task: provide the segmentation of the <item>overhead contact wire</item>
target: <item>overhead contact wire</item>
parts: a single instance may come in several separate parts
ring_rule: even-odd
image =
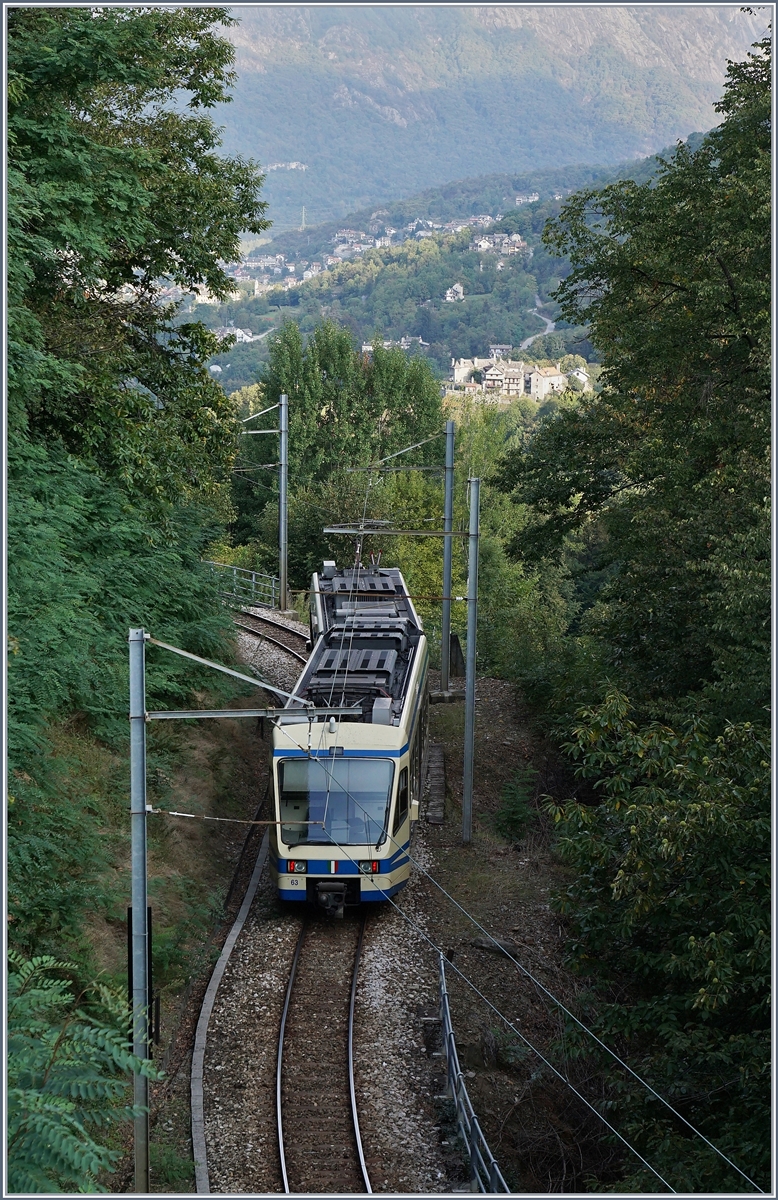
[[[484,928],[412,855],[409,848],[405,850],[409,860],[422,875],[426,878],[538,988],[563,1012],[568,1016],[640,1084],[645,1088],[725,1162],[760,1193],[765,1193],[753,1180],[677,1110],[594,1032],[570,1010],[535,976],[506,950],[489,931]],[[386,837],[398,849],[403,849],[402,844],[386,829]],[[362,805],[349,793],[349,798],[367,815]],[[351,861],[355,862],[343,846],[333,843],[346,853]],[[323,770],[328,770],[323,762]]]
[[[506,1025],[586,1106],[672,1193],[676,1195],[676,1190],[663,1177],[596,1108],[529,1040],[480,990],[473,982],[448,959],[439,946],[405,912],[392,897],[386,896],[387,900],[400,914],[403,918],[442,958]],[[347,847],[331,839],[330,844],[337,847],[345,855],[346,859],[358,868],[358,860],[354,858]],[[361,807],[353,796],[354,803]],[[328,766],[323,765],[325,772]]]
[[[411,854],[409,847],[406,852],[409,860],[423,876],[427,878],[468,920],[496,946],[500,949],[513,964],[563,1012],[572,1020],[638,1082],[643,1087],[647,1090],[690,1130],[746,1181],[763,1194],[763,1190],[740,1168],[720,1150],[700,1131],[678,1111],[593,1031],[579,1018],[521,963],[500,945],[494,936],[480,924],[475,917],[464,908]],[[364,534],[358,545],[354,576],[352,578],[352,588],[349,592],[349,601],[358,587],[358,579]],[[370,813],[343,787],[345,794],[364,815],[367,823],[370,819]],[[364,528],[371,478],[368,474],[362,521],[362,528]],[[329,800],[331,782],[334,782],[334,775],[328,769],[326,765],[322,763],[324,769],[328,776],[327,804]],[[385,832],[388,839],[399,849],[403,848],[387,828]],[[348,670],[347,658],[344,676],[341,707],[345,701],[345,688]],[[354,623],[352,618],[351,635],[349,643],[349,656],[353,642]],[[331,707],[335,684],[334,677],[328,702]],[[349,857],[350,861],[355,862],[344,848],[337,843],[332,842]],[[344,624],[339,654],[342,651],[346,629]],[[319,743],[319,751],[323,744],[324,730],[323,723]],[[338,715],[338,732],[343,717]]]

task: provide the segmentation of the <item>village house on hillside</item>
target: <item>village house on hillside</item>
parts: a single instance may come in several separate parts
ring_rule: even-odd
[[[462,283],[455,283],[452,287],[447,290],[444,297],[444,301],[449,302],[456,302],[464,299],[464,291]]]
[[[591,390],[590,377],[588,373],[583,368],[577,367],[570,373],[569,378],[574,378],[580,382],[584,391]]]
[[[588,373],[578,367],[568,375],[561,370],[560,364],[544,367],[506,358],[504,354],[510,352],[510,347],[495,345],[490,347],[490,358],[452,359],[450,382],[455,389],[461,389],[468,393],[483,393],[487,402],[498,402],[500,398],[527,395],[538,401],[544,400],[548,395],[565,391],[571,378],[576,378],[583,386],[583,390],[591,390]],[[475,380],[474,375],[481,375],[481,381]]]
[[[487,369],[483,375],[483,390],[488,393],[494,393],[511,396],[523,395],[525,391],[525,365],[522,361],[500,360]]]
[[[503,255],[511,255],[527,249],[527,244],[518,233],[511,234],[498,233],[494,234],[481,234],[470,243],[470,249],[484,253],[497,253]]]
[[[470,382],[474,373],[482,371],[493,365],[493,358],[480,358],[476,357],[472,359],[451,359],[452,375],[453,384],[464,384]],[[480,383],[474,386],[480,388]]]
[[[414,336],[404,335],[399,341],[388,339],[383,339],[383,345],[384,349],[388,349],[398,347],[407,352],[414,346],[418,346],[420,350],[425,348],[429,348],[429,343],[424,341],[420,336]],[[368,356],[372,355],[373,349],[372,343],[367,342],[363,342],[362,347],[362,354]]]
[[[545,399],[551,392],[562,392],[568,387],[568,378],[561,370],[559,364],[553,367],[532,367],[525,376],[525,392],[537,400]]]
[[[228,326],[230,327],[219,327],[213,331],[220,338],[225,338],[229,336],[234,336],[237,344],[254,342],[255,338],[250,329]]]

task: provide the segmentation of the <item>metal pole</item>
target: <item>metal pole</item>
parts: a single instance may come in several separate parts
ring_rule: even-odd
[[[280,444],[279,509],[279,572],[280,590],[279,606],[282,611],[288,609],[287,556],[288,547],[287,536],[288,513],[287,508],[288,462],[288,396],[284,393],[280,396],[279,419]]]
[[[147,890],[146,807],[145,652],[146,634],[144,628],[130,628],[129,633],[131,800],[132,954],[132,1030],[133,1054],[140,1058],[148,1058]],[[134,1104],[144,1111],[134,1119],[134,1189],[136,1193],[149,1194],[149,1089],[147,1077],[137,1073],[134,1077]]]
[[[470,479],[469,564],[467,601],[468,605],[467,622],[464,759],[463,783],[462,836],[464,844],[470,844],[472,835],[472,806],[475,722],[475,689],[479,532],[480,479]]]
[[[449,690],[451,615],[452,561],[453,496],[454,474],[454,449],[455,423],[451,420],[446,422],[446,444],[443,529],[449,535],[444,537],[443,546],[443,584],[441,666],[441,690],[445,692]]]

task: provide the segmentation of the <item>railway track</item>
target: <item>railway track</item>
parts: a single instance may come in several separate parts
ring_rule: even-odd
[[[299,632],[284,624],[267,617],[243,610],[234,617],[234,622],[237,627],[264,640],[278,647],[303,664],[307,662],[309,656],[305,650],[307,642],[306,634]],[[268,627],[274,631],[274,636],[267,632]]]
[[[309,918],[303,922],[290,973],[280,1027],[276,1076],[276,1099],[279,1154],[284,1193],[372,1193],[361,1142],[353,1076],[353,1031],[355,998],[365,919],[338,921]]]

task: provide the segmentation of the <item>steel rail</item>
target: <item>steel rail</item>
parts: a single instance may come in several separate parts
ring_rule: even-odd
[[[283,1184],[285,1194],[290,1194],[284,1147],[282,1109],[282,1098],[281,1094],[283,1050],[286,1022],[298,963],[307,928],[308,920],[304,919],[301,929],[291,967],[280,1025],[278,1047],[276,1078],[276,1103],[278,1144],[280,1164]]]
[[[303,922],[291,966],[279,1031],[276,1076],[276,1104],[279,1157],[284,1193],[291,1194],[287,1170],[282,1113],[282,1068],[287,1019],[299,961],[309,923],[307,917]],[[360,1170],[367,1194],[373,1194],[364,1154],[359,1124],[354,1077],[353,1031],[357,981],[362,949],[366,918],[363,917],[358,938],[351,981],[347,1037],[349,1086],[351,1115]]]
[[[241,613],[242,616],[267,624],[284,631],[304,642],[307,641],[307,634],[271,617],[251,611],[244,607]]]
[[[239,621],[235,620],[234,624],[239,628],[274,645],[294,657],[303,664],[307,664],[308,658],[279,640],[274,638],[260,630],[254,628]],[[276,628],[283,628],[280,624],[274,623]]]
[[[361,955],[366,919],[363,915],[357,946],[352,981],[350,998],[348,1028],[348,1063],[350,1096],[352,1117],[360,1168],[367,1194],[373,1194],[365,1161],[359,1123],[354,1080],[354,1065],[353,1042],[354,1017],[358,972]]]

